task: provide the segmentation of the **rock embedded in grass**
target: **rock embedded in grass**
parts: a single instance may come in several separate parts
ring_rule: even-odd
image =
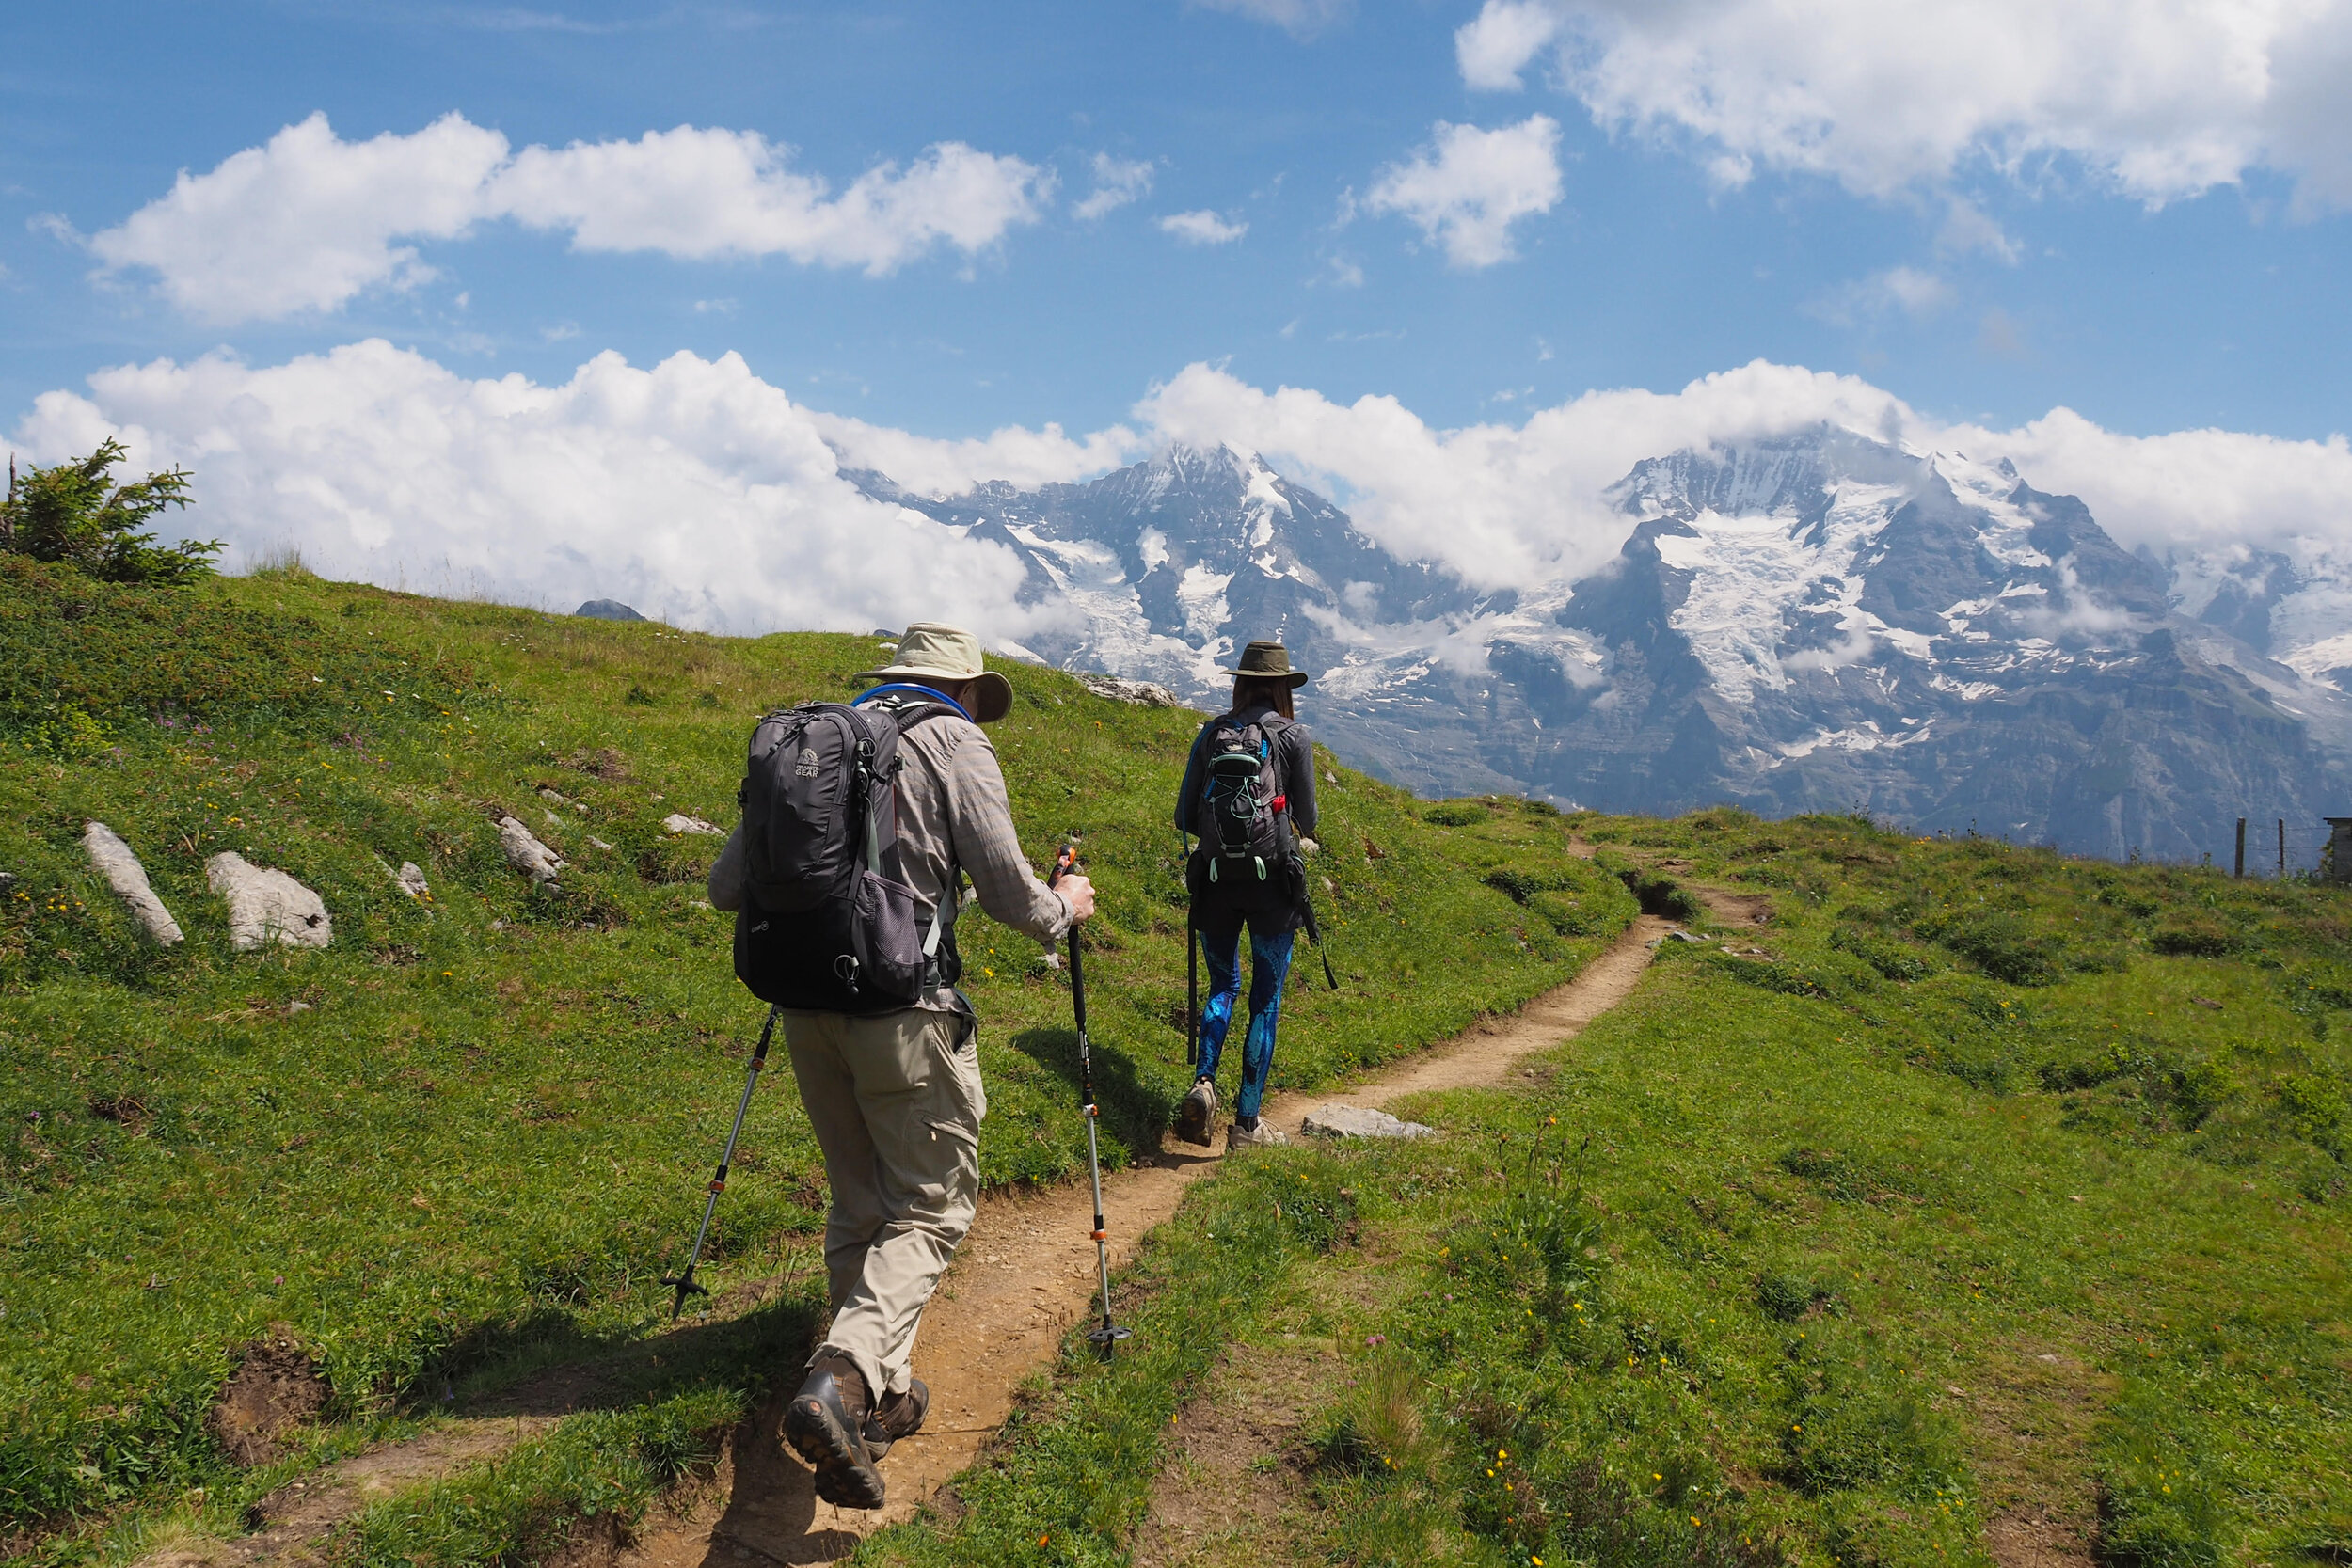
[[[1414,1139],[1434,1136],[1437,1130],[1424,1124],[1403,1120],[1384,1111],[1328,1102],[1306,1117],[1303,1130],[1310,1135],[1337,1138]]]
[[[535,883],[552,883],[568,863],[534,836],[527,827],[510,815],[500,819],[499,827],[501,848],[510,865],[531,877]]]
[[[396,885],[412,899],[422,900],[429,896],[430,889],[425,876],[420,867],[411,862],[403,862],[393,879]]]
[[[1166,687],[1152,683],[1090,673],[1076,673],[1075,677],[1089,691],[1100,697],[1135,705],[1157,708],[1174,708],[1182,705],[1178,698]]]
[[[92,863],[133,914],[147,937],[160,946],[171,946],[184,940],[180,926],[153,892],[142,864],[128,844],[103,823],[87,820],[84,844]]]
[[[206,860],[207,885],[228,902],[232,947],[239,952],[253,951],[275,944],[323,949],[331,942],[331,919],[321,896],[283,871],[255,866],[235,852],[224,851]]]
[[[724,836],[724,830],[698,817],[673,812],[662,820],[661,825],[664,832],[672,834]]]

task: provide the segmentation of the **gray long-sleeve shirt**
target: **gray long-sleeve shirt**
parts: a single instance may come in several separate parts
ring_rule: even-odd
[[[1009,811],[1007,789],[993,745],[978,725],[950,714],[926,720],[906,732],[899,742],[903,764],[897,784],[898,835],[902,870],[918,904],[918,920],[927,926],[934,910],[942,911],[944,940],[956,919],[955,876],[959,867],[970,877],[981,908],[993,918],[1051,946],[1069,929],[1072,911],[1067,900],[1038,879],[1022,852]],[[748,884],[748,863],[739,821],[708,875],[708,895],[714,908],[731,911],[741,908]],[[952,1006],[952,999],[944,989],[931,1006]]]

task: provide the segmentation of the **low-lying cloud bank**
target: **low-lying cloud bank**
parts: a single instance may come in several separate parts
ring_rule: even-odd
[[[2011,459],[2038,489],[2080,495],[2126,548],[2352,554],[2352,445],[2205,429],[2144,437],[2114,434],[2062,407],[2011,431],[1939,424],[1866,381],[1758,361],[1671,391],[1598,390],[1513,423],[1435,429],[1393,397],[1338,404],[1309,388],[1263,388],[1199,363],[1148,392],[1127,423],[1076,437],[1053,425],[946,441],[804,408],[731,355],[708,361],[684,352],[645,370],[600,354],[561,386],[466,378],[420,355],[373,340],[264,368],[223,355],[102,371],[83,392],[44,393],[13,435],[20,452],[48,462],[119,436],[139,466],[193,468],[200,503],[180,524],[192,535],[227,537],[238,561],[294,545],[321,573],[438,593],[470,593],[565,610],[585,597],[618,596],[673,623],[747,633],[794,627],[862,630],[930,615],[960,620],[1002,641],[1035,635],[1042,613],[1014,603],[1022,569],[1010,553],[861,495],[841,469],[872,467],[916,491],[952,493],[995,478],[1025,485],[1089,478],[1172,441],[1247,448],[1347,505],[1364,531],[1398,554],[1438,562],[1484,587],[1587,574],[1615,554],[1629,526],[1604,493],[1638,461],[1679,449],[1765,438],[1829,422],[1912,447]]]

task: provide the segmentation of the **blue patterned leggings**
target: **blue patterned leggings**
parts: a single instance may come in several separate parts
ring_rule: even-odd
[[[1295,916],[1288,911],[1261,912],[1205,906],[1196,909],[1195,919],[1208,973],[1210,993],[1199,1022],[1200,1046],[1196,1074],[1215,1079],[1239,992],[1239,939],[1245,924],[1249,927],[1252,967],[1240,1086],[1232,1106],[1237,1117],[1256,1117],[1270,1072],[1281,994],[1293,955]]]

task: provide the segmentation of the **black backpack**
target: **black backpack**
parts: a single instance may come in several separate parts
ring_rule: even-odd
[[[748,867],[746,897],[736,922],[734,951],[737,976],[761,1000],[787,1008],[866,1014],[911,1006],[929,984],[953,984],[959,964],[937,949],[946,911],[938,910],[927,932],[917,927],[916,902],[898,858],[895,791],[902,733],[928,719],[956,711],[943,703],[888,701],[861,707],[819,701],[766,716],[754,732],[739,802]]]
[[[1205,881],[1218,895],[1239,903],[1287,903],[1293,901],[1292,879],[1298,853],[1283,791],[1281,737],[1289,722],[1268,714],[1256,721],[1237,723],[1228,716],[1211,721],[1201,739],[1200,782],[1190,818],[1201,840]]]

